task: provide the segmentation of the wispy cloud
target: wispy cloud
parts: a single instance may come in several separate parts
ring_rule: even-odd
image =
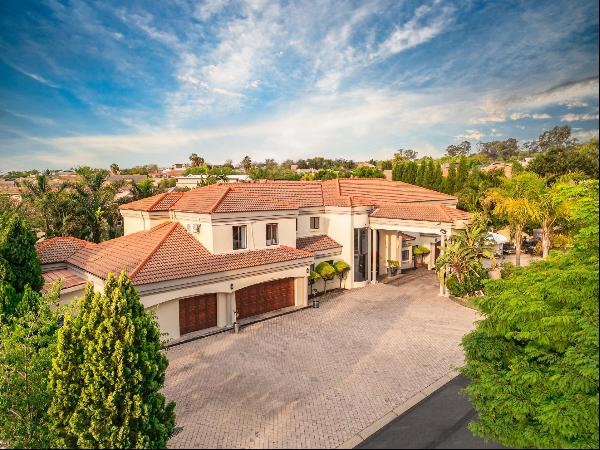
[[[28,77],[36,81],[52,88],[58,89],[60,86],[43,77],[42,76],[22,68],[17,65],[7,61],[3,59],[4,62],[15,70]]]
[[[578,114],[571,113],[561,116],[561,121],[565,122],[588,121],[593,120],[597,120],[600,118],[599,117],[598,113],[592,114],[588,113],[582,114]]]
[[[486,136],[486,134],[478,130],[470,129],[454,137],[458,140],[466,140],[470,141],[472,140],[481,141],[482,138]]]

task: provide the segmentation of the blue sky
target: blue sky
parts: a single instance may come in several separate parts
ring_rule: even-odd
[[[83,164],[107,167],[112,161],[124,166],[155,162],[164,165],[186,160],[191,151],[203,155],[209,162],[238,161],[247,153],[255,160],[297,158],[319,155],[357,159],[389,158],[396,148],[413,148],[422,154],[441,155],[447,145],[467,139],[473,143],[510,137],[526,140],[557,124],[569,124],[582,141],[598,135],[598,1],[363,1],[175,0],[167,2],[72,2],[53,0],[31,1],[3,1],[0,7],[0,170],[31,168],[67,168]]]

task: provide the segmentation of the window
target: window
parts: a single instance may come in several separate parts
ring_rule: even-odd
[[[409,261],[410,259],[410,250],[406,249],[407,250],[402,250],[402,261]]]
[[[187,231],[191,233],[200,233],[201,228],[201,224],[197,223],[188,223],[187,226]]]
[[[354,228],[354,281],[365,281],[367,278],[367,265],[368,243],[367,228]]]
[[[310,229],[316,230],[320,228],[319,217],[310,217]]]
[[[242,225],[240,226],[233,226],[233,250],[246,249],[246,225]]]
[[[270,223],[266,225],[266,244],[267,246],[272,245],[277,245],[278,243],[278,224],[276,223]]]

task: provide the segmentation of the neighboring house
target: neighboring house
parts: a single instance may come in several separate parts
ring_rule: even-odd
[[[138,183],[138,184],[146,180],[149,176],[142,174],[111,174],[107,176],[106,181],[108,182],[125,181]]]
[[[383,170],[383,174],[384,174],[386,180],[391,181],[393,180],[393,170],[389,169],[385,169],[387,170]]]
[[[496,162],[491,163],[491,164],[481,167],[481,170],[487,173],[498,170],[502,170],[505,177],[510,178],[512,177],[512,173],[513,167],[512,163]]]
[[[21,204],[23,197],[23,193],[21,188],[13,181],[6,181],[2,180],[0,183],[0,196],[7,198],[14,202],[14,204]]]
[[[362,287],[385,274],[388,260],[400,260],[403,268],[413,267],[412,249],[416,244],[432,249],[427,265],[433,269],[437,245],[457,229],[463,228],[470,214],[456,209],[457,198],[405,183],[374,179],[351,178],[309,182],[269,181],[210,185],[185,192],[165,193],[120,206],[125,236],[98,244],[67,238],[55,238],[39,242],[37,246],[47,284],[63,276],[69,288],[63,286],[63,302],[82,294],[85,282],[91,282],[101,290],[107,273],[125,270],[133,281],[146,308],[154,308],[162,330],[173,338],[205,328],[229,326],[236,320],[282,308],[305,306],[308,302],[308,275],[312,266],[324,261],[345,260],[352,268],[345,281],[345,288]]]
[[[206,179],[206,175],[186,175],[188,176],[177,177],[176,188],[194,188],[198,187],[201,182]],[[230,183],[250,181],[252,179],[247,175],[231,174],[226,176],[226,180],[218,180],[219,183]]]

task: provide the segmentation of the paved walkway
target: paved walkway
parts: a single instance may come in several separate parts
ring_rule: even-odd
[[[396,449],[401,448],[424,449],[436,448],[443,449],[499,449],[506,448],[497,443],[483,440],[472,435],[467,427],[468,423],[476,418],[476,413],[466,398],[460,394],[461,390],[468,385],[468,381],[464,376],[459,375],[396,419],[374,434],[356,448],[363,449]]]
[[[307,309],[248,326],[238,334],[223,333],[173,347],[167,352],[170,362],[164,392],[168,398],[176,401],[177,425],[181,431],[168,442],[171,448],[243,448],[334,448],[343,444],[464,362],[460,338],[472,328],[477,313],[438,296],[433,274],[399,287],[381,284],[353,290],[323,301],[318,309]]]

